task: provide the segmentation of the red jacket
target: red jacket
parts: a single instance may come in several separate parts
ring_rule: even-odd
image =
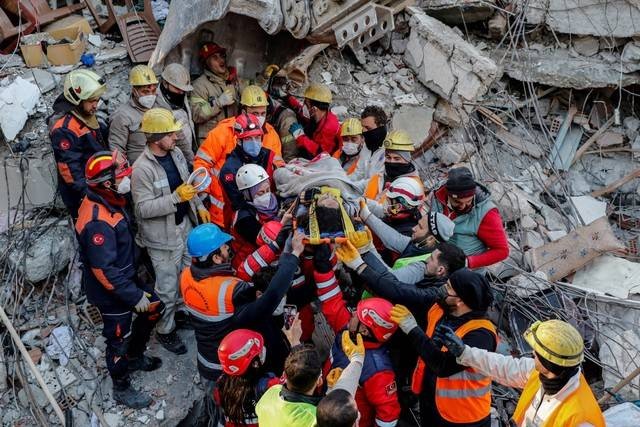
[[[322,152],[326,152],[332,155],[341,148],[340,125],[337,117],[331,111],[327,111],[326,115],[318,124],[311,138],[304,134],[300,136],[296,139],[296,145],[307,152],[311,158],[315,157]],[[302,108],[302,104],[295,98],[289,96],[289,103],[296,112],[298,121],[306,128],[310,123],[310,119],[301,114]]]
[[[478,229],[477,236],[484,243],[487,248],[485,252],[467,257],[468,267],[473,269],[488,266],[499,262],[507,258],[509,254],[507,235],[504,229],[501,216],[497,208],[492,208],[484,217]],[[452,220],[456,218],[456,214],[453,210],[449,209],[447,201],[448,197],[447,189],[444,186],[435,192],[435,196],[441,204],[443,208],[443,214]]]
[[[363,367],[360,383],[355,398],[358,409],[361,415],[359,427],[372,427],[378,425],[395,425],[399,417],[401,409],[398,399],[394,372],[389,361],[384,368],[372,373],[367,373],[367,368]],[[322,311],[332,329],[339,336],[340,332],[346,328],[352,315],[347,308],[333,270],[326,273],[315,272],[315,280],[318,291],[318,296],[322,304]],[[365,366],[370,353],[379,350],[384,344],[369,341],[365,341]],[[333,363],[332,356],[325,367],[325,375],[329,372]],[[338,343],[341,338],[337,338]]]

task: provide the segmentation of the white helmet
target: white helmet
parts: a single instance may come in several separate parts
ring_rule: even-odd
[[[254,164],[245,164],[240,168],[236,174],[236,182],[238,189],[242,191],[250,188],[270,178],[265,170],[265,169],[258,165]]]
[[[424,199],[424,192],[423,188],[414,177],[400,177],[393,181],[390,186],[387,193],[387,197],[392,198],[403,198],[408,205],[417,207],[420,206]]]

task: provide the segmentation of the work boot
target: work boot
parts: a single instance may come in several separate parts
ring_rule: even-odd
[[[128,377],[124,378],[118,379],[113,378],[113,398],[118,403],[133,409],[141,409],[149,406],[154,400],[148,395],[131,387]]]
[[[130,373],[138,370],[150,372],[156,370],[162,366],[162,360],[157,357],[142,355],[141,357],[133,358],[129,358],[128,365],[128,370]]]
[[[179,355],[187,353],[187,349],[175,330],[167,334],[161,334],[156,331],[156,337],[161,344],[169,351]]]

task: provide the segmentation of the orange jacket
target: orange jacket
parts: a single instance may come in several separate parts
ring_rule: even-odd
[[[223,120],[213,129],[209,132],[206,138],[200,146],[194,158],[194,168],[205,167],[211,175],[211,182],[207,191],[210,204],[209,209],[212,222],[226,229],[229,227],[233,213],[230,204],[226,202],[223,189],[219,179],[220,170],[224,164],[227,156],[237,146],[237,139],[234,132],[235,116]],[[274,166],[279,167],[284,165],[281,155],[281,144],[279,136],[275,129],[266,122],[264,126],[263,147],[269,149],[275,153]]]

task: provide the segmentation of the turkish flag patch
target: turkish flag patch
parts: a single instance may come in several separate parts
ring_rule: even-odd
[[[225,181],[228,182],[233,182],[234,180],[234,174],[230,173],[224,176]]]
[[[64,150],[68,150],[71,146],[70,140],[64,139],[60,142],[60,148]]]
[[[92,236],[92,243],[95,245],[99,246],[103,245],[105,240],[104,235],[100,234],[101,233],[97,233]]]
[[[397,392],[397,388],[396,383],[395,381],[385,386],[385,389],[387,396],[390,396],[396,393]]]

